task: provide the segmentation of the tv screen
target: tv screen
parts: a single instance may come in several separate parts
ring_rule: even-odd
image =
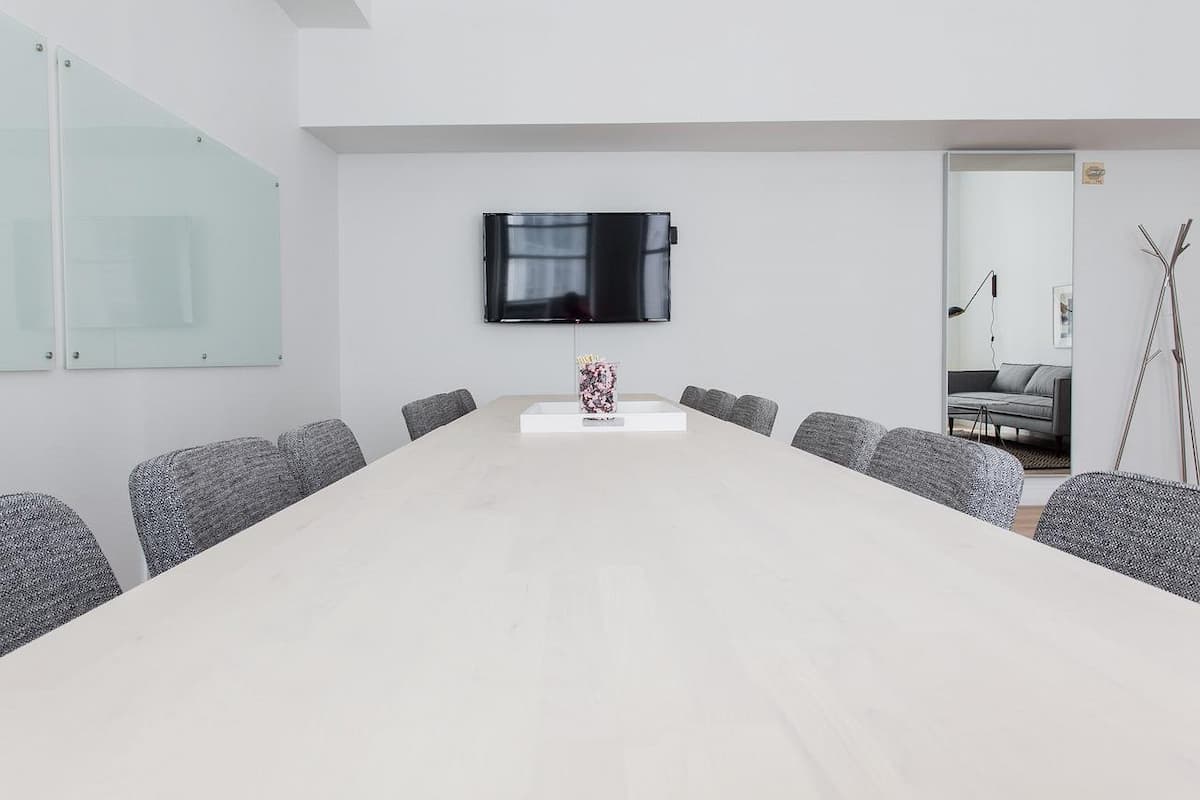
[[[671,226],[669,213],[489,213],[484,216],[485,319],[489,322],[635,322],[670,320],[670,284],[669,279]]]

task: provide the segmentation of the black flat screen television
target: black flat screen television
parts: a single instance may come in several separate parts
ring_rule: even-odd
[[[487,213],[484,219],[485,321],[490,322],[634,322],[670,321],[670,275],[671,221],[669,213]]]

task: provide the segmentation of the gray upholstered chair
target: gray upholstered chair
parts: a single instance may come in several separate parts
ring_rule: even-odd
[[[692,385],[688,385],[683,391],[680,398],[680,405],[697,410],[701,410],[702,408],[705,391],[699,387]]]
[[[743,395],[737,399],[732,409],[729,420],[733,423],[765,436],[771,435],[778,410],[778,404],[771,400],[762,397],[751,395]]]
[[[411,440],[415,441],[428,433],[457,419],[466,413],[463,402],[456,393],[443,393],[413,401],[403,406],[402,411]]]
[[[878,423],[862,418],[826,412],[813,412],[801,423],[792,441],[792,446],[854,470],[861,472],[866,468],[879,442],[887,432],[886,428]]]
[[[1133,474],[1096,472],[1080,474],[1068,480],[1053,493],[1044,509],[1036,529],[1035,540],[1194,601],[1200,602],[1200,487]]]
[[[998,448],[950,436],[907,428],[897,428],[887,433],[880,441],[865,472],[873,477],[1000,527],[1011,530],[1023,485],[1023,467],[1014,456]]]
[[[128,482],[134,520],[151,576],[160,574],[298,501],[302,496],[300,484],[282,452],[266,439],[249,437],[178,450],[146,461],[135,467]]]
[[[45,494],[21,493],[0,496],[0,656],[13,650],[119,595],[121,591],[112,571],[90,530],[68,505]]]
[[[458,402],[462,414],[466,414],[475,411],[477,407],[472,395],[466,388],[461,388],[456,390],[452,393]]]
[[[735,395],[718,389],[710,389],[705,393],[700,410],[704,413],[728,422],[737,399]]]
[[[364,467],[366,462],[356,438],[347,425],[339,419],[330,419],[301,426],[281,434],[278,439],[278,446],[290,465],[299,482],[302,495],[307,496]]]

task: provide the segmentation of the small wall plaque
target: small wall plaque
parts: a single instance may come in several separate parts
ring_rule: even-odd
[[[1082,183],[1085,185],[1103,185],[1104,181],[1106,170],[1103,162],[1084,162],[1082,166]]]

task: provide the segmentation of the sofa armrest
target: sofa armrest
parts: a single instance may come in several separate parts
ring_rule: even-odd
[[[964,370],[962,371],[949,371],[947,387],[949,395],[968,392],[976,392],[989,391],[998,373],[998,370]]]
[[[1052,416],[1052,431],[1054,436],[1066,436],[1071,434],[1072,379],[1068,377],[1055,378],[1054,385]]]

